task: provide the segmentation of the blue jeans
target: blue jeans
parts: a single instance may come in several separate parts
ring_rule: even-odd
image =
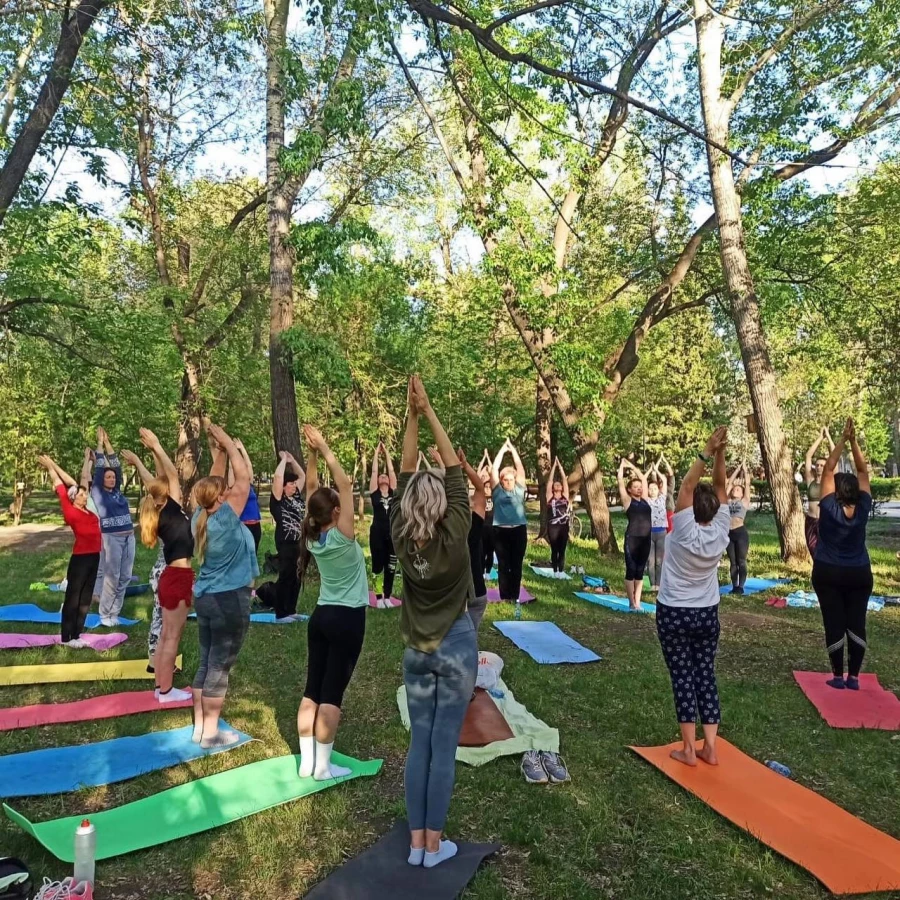
[[[475,628],[469,616],[465,614],[455,621],[436,650],[429,654],[410,648],[406,649],[403,660],[408,709],[411,725],[411,741],[405,768],[405,787],[408,822],[411,830],[428,829],[441,832],[445,824],[455,781],[455,757],[462,725],[475,687],[478,657]]]
[[[133,530],[128,532],[107,533],[102,535],[102,550],[98,581],[102,586],[99,596],[99,612],[102,617],[117,617],[122,612],[126,589],[130,586],[135,555],[135,538]]]

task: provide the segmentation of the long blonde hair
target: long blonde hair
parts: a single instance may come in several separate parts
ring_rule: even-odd
[[[139,512],[139,520],[142,543],[150,549],[157,544],[160,511],[169,495],[169,485],[167,480],[156,478],[146,486],[146,493],[142,499]]]
[[[444,470],[430,468],[413,474],[402,496],[400,506],[403,522],[400,534],[417,543],[426,542],[434,536],[437,526],[446,514],[447,502]]]
[[[207,476],[196,483],[193,490],[194,501],[200,509],[195,526],[195,551],[201,566],[204,560],[208,538],[207,527],[209,511],[227,489],[227,484],[224,478],[217,476]]]

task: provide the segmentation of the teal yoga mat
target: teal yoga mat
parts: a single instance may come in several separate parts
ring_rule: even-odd
[[[771,579],[749,578],[745,581],[744,590],[744,594],[749,595],[774,589],[783,585],[789,583],[789,579]],[[732,584],[720,585],[720,594],[724,595],[732,593]]]
[[[589,602],[598,605],[620,612],[631,613],[656,614],[656,606],[642,602],[639,609],[631,609],[627,598],[619,597],[615,595],[607,594],[596,594],[588,592],[575,592],[576,596]]]
[[[299,756],[286,755],[253,763],[192,781],[128,804],[89,815],[97,833],[96,859],[101,860],[133,852],[212,829],[359,777],[376,775],[382,767],[382,760],[361,761],[334,752],[333,762],[351,769],[351,774],[342,778],[323,782],[298,777]],[[62,862],[74,862],[74,831],[85,815],[78,815],[35,824],[4,803],[5,815],[34,838]]]

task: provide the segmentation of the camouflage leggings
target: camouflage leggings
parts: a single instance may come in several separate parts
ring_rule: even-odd
[[[152,568],[149,581],[154,597],[154,603],[150,631],[148,637],[148,657],[152,664],[153,657],[161,634],[162,626],[162,613],[158,596],[159,579],[166,565],[162,543],[160,542],[159,554]]]

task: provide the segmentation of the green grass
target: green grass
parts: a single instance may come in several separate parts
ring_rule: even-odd
[[[516,758],[502,758],[476,770],[461,765],[447,829],[452,837],[502,843],[502,853],[482,868],[465,897],[482,899],[519,898],[582,900],[598,898],[820,898],[828,894],[813,878],[719,816],[627,750],[627,745],[669,743],[677,733],[668,681],[651,618],[625,616],[576,600],[569,585],[536,578],[526,569],[526,584],[540,600],[522,612],[525,619],[549,619],[604,658],[590,666],[538,666],[490,627],[491,621],[511,616],[510,607],[489,605],[479,644],[505,659],[504,679],[533,713],[558,728],[573,782],[556,788],[525,785]],[[383,757],[385,766],[378,778],[358,780],[205,834],[99,864],[102,898],[160,900],[302,897],[311,885],[381,835],[404,810],[402,776],[407,739],[396,708],[395,693],[402,677],[397,611],[369,612],[366,644],[347,697],[337,749],[361,758]],[[829,729],[793,683],[791,669],[826,670],[819,612],[769,609],[759,596],[723,601],[719,677],[724,714],[723,735],[753,757],[786,762],[800,781],[875,826],[900,837],[899,746],[891,733]],[[14,806],[36,821],[111,807],[213,772],[297,750],[295,716],[305,680],[305,626],[253,626],[233,674],[225,712],[228,721],[259,739],[243,748],[119,784],[66,795],[13,801]],[[0,754],[98,740],[189,724],[188,712],[179,711],[0,734]],[[58,580],[64,573],[68,554],[0,552],[0,603],[38,601],[50,609],[60,596],[28,592],[29,582]],[[867,665],[889,690],[900,691],[900,610],[891,608],[869,617],[870,649]],[[4,706],[64,700],[106,691],[148,687],[147,682],[3,687]],[[900,593],[896,560],[897,530],[882,519],[870,531],[877,591]],[[0,827],[2,853],[25,858],[37,875],[63,876],[66,868],[4,819]],[[771,519],[751,516],[751,575],[783,575]],[[145,652],[150,597],[126,601],[125,614],[142,620],[112,657],[137,658]],[[621,562],[598,562],[587,542],[578,542],[568,559],[621,588]],[[4,665],[69,660],[61,648],[3,652]],[[186,673],[193,673],[197,656],[193,624],[189,624],[182,643]],[[145,576],[156,553],[140,548],[135,571]],[[531,545],[528,559],[547,558],[546,547]],[[6,625],[7,629],[49,631],[48,626]],[[316,597],[307,591],[300,608],[309,613]]]

